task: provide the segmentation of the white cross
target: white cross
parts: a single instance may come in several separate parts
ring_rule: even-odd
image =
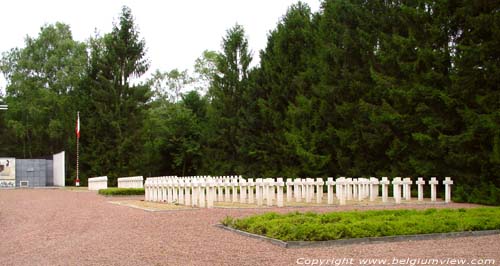
[[[445,177],[445,181],[444,179],[443,183],[445,186],[445,202],[447,203],[451,202],[451,185],[453,185],[453,182],[450,177]]]
[[[416,182],[418,190],[418,201],[423,201],[423,185],[425,185],[425,182],[422,177],[418,177],[417,181]]]
[[[390,182],[387,177],[382,177],[382,181],[381,179],[380,183],[382,187],[382,200],[384,203],[387,202],[388,196],[388,186],[390,183]]]
[[[435,202],[436,200],[436,184],[437,186],[439,182],[436,179],[436,177],[431,177],[431,181],[430,179],[429,183],[431,186],[431,202]]]

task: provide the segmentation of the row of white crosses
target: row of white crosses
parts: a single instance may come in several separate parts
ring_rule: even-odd
[[[286,185],[286,202],[296,202],[315,203],[319,204],[323,202],[323,189],[326,184],[327,191],[327,204],[334,204],[335,197],[342,206],[348,201],[356,200],[361,201],[368,199],[374,202],[379,196],[379,186],[381,186],[382,196],[382,202],[389,202],[388,187],[391,183],[386,176],[380,180],[376,178],[348,178],[342,177],[335,179],[329,177],[325,183],[322,178],[288,179],[285,183],[282,178],[272,178],[244,179],[240,176],[227,176],[213,177],[209,176],[183,177],[170,176],[164,177],[148,178],[145,183],[146,195],[146,201],[164,202],[211,208],[215,202],[226,202],[263,205],[271,206],[276,205],[280,207],[284,206],[284,189]],[[414,182],[409,178],[403,178],[397,177],[392,180],[393,190],[393,197],[396,204],[400,204],[402,199],[407,201],[411,199],[411,186]],[[450,186],[454,183],[448,176],[443,183],[445,187],[445,202],[451,202],[451,191]],[[439,182],[433,176],[428,183],[431,187],[431,201],[436,201],[436,187]],[[423,188],[425,181],[420,176],[416,182],[418,189],[418,200],[423,202]]]
[[[340,205],[345,205],[347,200],[356,200],[360,201],[366,198],[372,201],[379,197],[379,185],[381,186],[382,196],[382,202],[388,202],[389,195],[388,191],[388,187],[391,183],[387,177],[383,177],[380,181],[376,178],[372,177],[370,179],[364,178],[359,178],[355,179],[351,178],[340,177],[333,181],[333,178],[328,178],[327,184],[328,198],[328,205],[333,203],[333,188],[334,184],[336,188],[336,195]],[[393,196],[395,204],[400,204],[402,199],[407,201],[411,200],[411,186],[414,182],[409,178],[396,177],[392,180],[393,190]],[[448,203],[451,201],[451,186],[453,182],[450,177],[446,177],[442,184],[445,186],[445,202]],[[436,202],[436,187],[439,183],[436,177],[432,177],[428,183],[431,188],[431,202]],[[415,183],[417,185],[418,193],[418,201],[423,201],[423,187],[426,182],[422,177],[419,177]]]
[[[247,204],[255,204],[262,206],[265,200],[267,206],[272,206],[273,203],[279,206],[283,206],[283,191],[284,183],[282,178],[274,179],[269,178],[265,179],[244,179],[240,176],[209,177],[187,178],[169,177],[161,177],[147,178],[145,184],[145,201],[175,203],[192,206],[205,207],[212,208],[215,201],[224,202],[229,202]]]

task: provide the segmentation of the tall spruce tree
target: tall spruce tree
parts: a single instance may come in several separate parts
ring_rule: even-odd
[[[227,31],[222,43],[222,52],[217,58],[217,72],[209,90],[209,95],[211,98],[211,107],[209,110],[209,118],[211,121],[211,136],[209,136],[209,157],[207,169],[211,169],[216,173],[228,173],[235,172],[239,162],[240,144],[238,140],[238,136],[243,133],[239,130],[238,120],[241,116],[240,107],[242,104],[242,96],[248,87],[249,66],[252,59],[244,29],[241,25],[236,25]]]
[[[82,89],[82,148],[81,159],[83,172],[88,176],[106,174],[111,177],[111,185],[116,184],[116,177],[137,174],[141,173],[141,161],[142,139],[141,130],[144,117],[146,104],[151,94],[149,88],[145,85],[132,83],[130,79],[139,77],[147,71],[149,63],[146,57],[145,41],[141,39],[130,9],[127,7],[123,7],[119,20],[113,27],[112,32],[101,37],[96,38],[91,41],[91,56],[88,68],[88,77],[85,85]]]
[[[276,29],[270,32],[266,48],[260,54],[261,61],[260,68],[252,72],[252,84],[246,94],[244,123],[246,135],[243,137],[245,161],[248,167],[247,171],[255,175],[274,175],[297,176],[305,173],[307,163],[303,160],[306,153],[300,142],[301,137],[293,132],[287,132],[288,128],[297,129],[291,121],[286,122],[289,108],[294,108],[296,99],[299,95],[310,95],[311,89],[311,75],[312,68],[310,62],[314,55],[317,48],[311,10],[306,4],[300,2],[289,8],[278,24]]]

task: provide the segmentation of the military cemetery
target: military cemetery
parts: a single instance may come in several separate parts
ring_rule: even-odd
[[[500,264],[500,5],[500,1],[431,0],[403,1],[320,0],[248,1],[138,1],[40,1],[7,1],[2,5],[0,63],[0,265],[239,265],[496,265]]]
[[[285,182],[283,178],[260,178],[256,179],[250,178],[245,179],[241,176],[191,176],[186,177],[168,176],[161,177],[150,177],[146,179],[144,184],[145,192],[145,201],[164,203],[187,205],[195,207],[213,208],[215,202],[249,204],[259,206],[275,206],[279,207],[292,206],[296,203],[336,205],[344,205],[357,202],[374,202],[398,204],[412,202],[411,194],[413,181],[408,176],[402,180],[399,176],[394,178],[390,183],[387,177],[382,177],[381,181],[376,177],[364,178],[352,178],[340,177],[335,179],[328,177],[326,182],[321,178],[291,179]],[[416,183],[418,187],[416,202],[424,202],[424,187],[428,187],[431,196],[429,202],[437,202],[436,192],[439,182],[435,177],[431,177],[428,182],[429,186],[423,186],[427,183],[422,177],[418,177]],[[451,186],[453,182],[450,177],[445,177],[441,184],[445,194],[444,203],[451,203]],[[393,194],[390,200],[386,189],[389,183],[393,185]],[[379,191],[385,191],[382,198]],[[139,183],[138,187],[142,187],[142,182]],[[119,183],[123,178],[118,178]],[[381,183],[383,188],[378,188]],[[93,190],[90,185],[88,190]],[[96,182],[92,177],[92,183]]]

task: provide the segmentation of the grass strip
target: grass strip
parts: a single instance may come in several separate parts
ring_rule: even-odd
[[[303,213],[299,212],[293,212],[285,214],[278,214],[273,212],[237,219],[228,216],[221,222],[226,226],[251,233],[285,241],[320,241],[359,238],[440,233],[489,230],[500,229],[500,207],[487,208],[453,209],[401,210],[385,210],[363,211],[335,212],[321,214],[310,212]]]
[[[98,192],[99,194],[107,196],[127,195],[143,195],[146,193],[145,192],[144,188],[109,188],[105,189],[100,189]]]

